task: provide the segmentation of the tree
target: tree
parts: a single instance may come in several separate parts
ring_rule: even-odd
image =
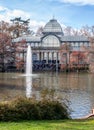
[[[85,57],[86,59],[85,52],[77,51],[73,51],[71,54],[71,61],[70,59],[71,64],[75,63],[79,65],[80,64],[84,64],[85,62]],[[74,60],[73,61],[73,59],[74,59]]]
[[[5,33],[0,33],[0,63],[2,67],[2,71],[5,71],[6,65],[12,62],[14,58],[13,48],[12,41],[11,37],[9,35]]]
[[[42,35],[43,31],[43,27],[41,27],[43,26],[39,27],[36,33],[36,36],[42,36],[43,34]]]
[[[68,43],[63,44],[60,48],[62,49],[60,49],[61,59],[61,63],[62,61],[61,65],[61,69],[66,69],[64,68],[68,69],[70,64],[70,53],[72,48],[70,44]]]
[[[73,36],[81,35],[81,31],[77,29],[72,28],[71,26],[67,26],[64,30],[64,34],[66,35]]]
[[[17,18],[15,18],[10,21],[12,21],[12,25],[10,27],[11,33],[12,31],[13,38],[15,38],[19,37],[23,35],[28,35],[29,34],[33,35],[33,31],[31,31],[29,27],[29,23],[30,19],[24,20],[21,19],[21,17]]]
[[[64,34],[67,35],[72,35],[72,29],[74,29],[70,26],[67,26],[64,30]]]
[[[4,21],[0,21],[0,33],[8,33],[9,35],[9,23]]]
[[[15,54],[15,64],[17,68],[17,70],[22,71],[24,71],[25,57],[27,56],[25,56],[27,45],[25,40],[22,40],[22,41],[15,43],[14,42]]]
[[[27,28],[28,28],[28,21],[20,21],[20,23],[16,22],[18,23],[14,23],[12,24],[2,21],[0,23],[0,63],[3,71],[7,70],[7,67],[11,65],[14,66],[16,65],[17,69],[21,69],[21,67],[22,67],[24,63],[24,58],[23,60],[21,55],[24,55],[25,51],[26,43],[23,39],[21,42],[17,43],[13,43],[13,38],[15,37],[14,34],[16,35],[16,37],[20,36],[25,33],[25,34],[29,32]],[[14,33],[16,29],[19,29],[17,33]]]
[[[91,37],[89,38],[90,42],[90,46],[88,50],[89,54],[89,65],[90,63],[89,68],[90,72],[93,72],[94,74],[94,37]]]
[[[87,24],[86,26],[84,26],[79,30],[79,34],[83,36],[87,36],[87,37],[91,36],[91,26],[90,28]]]

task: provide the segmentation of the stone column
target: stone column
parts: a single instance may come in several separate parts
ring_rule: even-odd
[[[58,51],[57,53],[57,62],[58,60]]]
[[[47,52],[47,62],[46,62],[48,65],[49,56],[49,52]]]
[[[44,60],[47,60],[47,54],[48,53],[44,52]]]
[[[58,58],[60,64],[60,52],[58,52]]]
[[[53,60],[53,52],[51,52],[51,60]]]
[[[54,52],[54,60],[57,60],[57,52]]]
[[[51,52],[49,52],[49,60],[51,60]]]
[[[44,60],[44,52],[42,52],[42,60]]]
[[[41,62],[43,59],[43,52],[41,52]]]
[[[52,52],[52,60],[54,60],[54,52]]]

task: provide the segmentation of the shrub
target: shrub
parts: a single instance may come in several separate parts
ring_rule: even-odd
[[[10,121],[14,120],[14,121],[18,120],[18,116],[20,115],[17,115],[16,110],[16,109],[9,104],[8,103],[6,104],[3,103],[3,105],[1,102],[0,107],[0,121]]]
[[[63,105],[57,101],[43,100],[44,101],[40,101],[38,104],[40,108],[41,116],[42,119],[46,119],[50,120],[57,119],[65,119],[69,118],[69,114],[67,108],[67,106],[65,104]]]
[[[34,100],[34,101],[30,99],[24,98],[22,98],[18,100],[15,105],[16,112],[20,115],[20,117],[19,115],[20,119],[25,120],[31,120],[40,119],[40,116],[39,111],[40,113],[39,109],[37,105],[37,101]]]
[[[42,100],[40,101],[24,98],[19,98],[11,102],[10,101],[6,103],[0,103],[0,121],[9,121],[26,120],[48,120],[59,119],[57,120],[62,119],[67,119],[69,118],[69,114],[67,108],[67,106],[65,104],[63,105],[57,101],[46,100]]]

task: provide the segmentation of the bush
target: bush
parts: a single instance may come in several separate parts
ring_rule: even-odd
[[[62,119],[67,119],[69,118],[69,114],[67,108],[67,106],[65,104],[63,105],[57,101],[44,100],[40,101],[24,98],[19,98],[11,102],[10,101],[6,103],[1,103],[0,106],[0,121],[9,121],[26,120],[50,120],[59,119],[57,120]]]
[[[0,104],[0,121],[13,121],[11,120],[15,121],[18,120],[18,116],[15,108],[10,105],[8,103],[6,104]]]
[[[39,102],[38,101],[38,105],[40,109],[41,114],[41,118],[45,120],[45,119],[49,120],[58,119],[65,119],[69,118],[69,114],[67,110],[67,106],[64,104],[65,105],[60,105],[62,104],[57,101],[44,100]]]

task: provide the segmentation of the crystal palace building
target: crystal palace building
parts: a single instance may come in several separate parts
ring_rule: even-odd
[[[84,66],[88,66],[87,59],[86,61],[84,55],[82,60],[80,57],[81,52],[82,54],[82,46],[84,46],[89,47],[89,43],[90,45],[88,38],[84,36],[65,36],[62,29],[61,25],[58,23],[56,19],[52,19],[44,26],[43,31],[41,36],[30,36],[30,35],[17,38],[13,41],[18,42],[24,39],[27,43],[31,45],[32,51],[33,69],[36,70],[61,70],[59,69],[63,70],[67,67],[71,67],[70,66],[75,68],[79,63],[80,68]]]

